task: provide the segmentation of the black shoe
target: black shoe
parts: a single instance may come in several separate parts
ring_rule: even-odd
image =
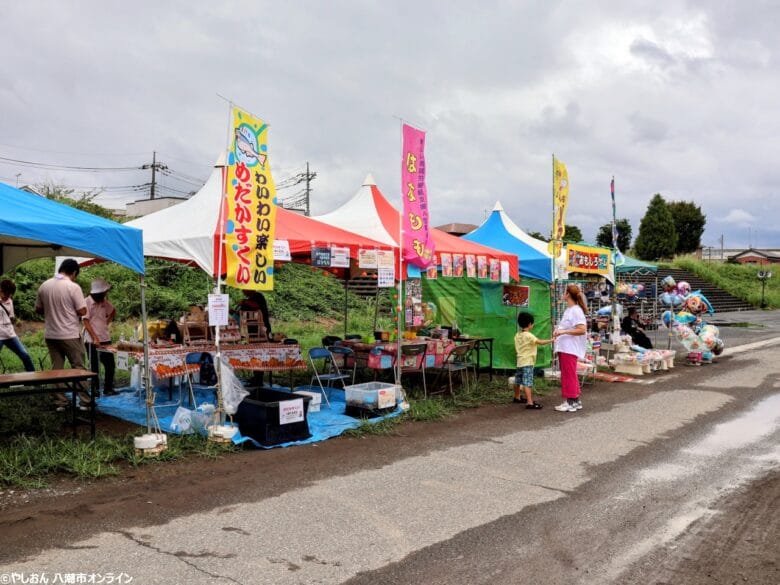
[[[527,403],[527,399],[523,397],[524,398],[513,398],[513,403],[525,404]]]

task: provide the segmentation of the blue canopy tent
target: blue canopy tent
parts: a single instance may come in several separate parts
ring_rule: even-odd
[[[519,268],[521,276],[541,280],[545,282],[552,282],[552,263],[550,254],[545,251],[547,243],[529,236],[508,217],[498,201],[489,217],[475,230],[463,236],[462,238],[517,255],[520,262]]]
[[[114,262],[127,267],[139,274],[143,325],[146,330],[146,318],[143,243],[142,231],[12,187],[0,182],[0,202],[2,209],[0,216],[0,274],[30,259],[59,256],[86,256]],[[144,358],[145,372],[148,377],[148,348],[145,340],[144,347]]]
[[[492,212],[478,228],[462,238],[516,255],[519,263],[520,285],[529,287],[529,302],[523,310],[530,311],[535,317],[534,333],[540,338],[546,338],[551,335],[552,327],[550,312],[550,284],[552,280],[552,258],[546,250],[547,243],[529,236],[508,217],[498,201]],[[516,330],[517,307],[506,307],[500,334],[495,335],[497,342],[496,353],[499,357],[498,367],[511,368],[514,364],[514,345],[512,341]],[[550,346],[540,346],[536,364],[541,367],[549,365],[551,358]]]
[[[123,265],[142,275],[144,274],[144,262],[141,230],[123,225],[21,190],[0,183],[0,199],[2,206],[0,217],[0,274],[29,259],[53,256],[84,256],[97,257]]]

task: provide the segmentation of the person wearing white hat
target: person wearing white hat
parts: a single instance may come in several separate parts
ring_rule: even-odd
[[[99,278],[92,281],[89,295],[86,300],[87,312],[83,319],[85,327],[85,342],[92,372],[99,373],[99,364],[103,364],[105,371],[103,396],[108,396],[118,394],[114,389],[115,364],[114,353],[107,351],[98,351],[99,347],[109,345],[111,341],[109,326],[114,319],[116,312],[114,307],[107,299],[107,295],[112,286],[103,279]]]

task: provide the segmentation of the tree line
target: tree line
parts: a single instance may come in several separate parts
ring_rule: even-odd
[[[687,201],[667,201],[659,194],[655,194],[651,200],[645,213],[640,222],[639,231],[632,247],[632,226],[627,218],[616,219],[618,248],[624,253],[630,252],[642,260],[654,261],[695,252],[700,246],[706,223],[706,216],[697,204]],[[600,246],[612,248],[612,222],[600,226],[595,237],[595,243]],[[581,229],[575,225],[566,225],[564,241],[574,243],[584,241]],[[550,240],[538,231],[528,231],[529,235],[544,241]]]

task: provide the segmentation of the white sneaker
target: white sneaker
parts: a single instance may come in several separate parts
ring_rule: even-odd
[[[576,410],[581,410],[583,407],[582,403],[580,398],[577,398],[574,403],[574,406]]]
[[[555,410],[561,412],[574,412],[576,411],[576,407],[571,404],[566,400],[563,403],[558,406],[554,407]]]

